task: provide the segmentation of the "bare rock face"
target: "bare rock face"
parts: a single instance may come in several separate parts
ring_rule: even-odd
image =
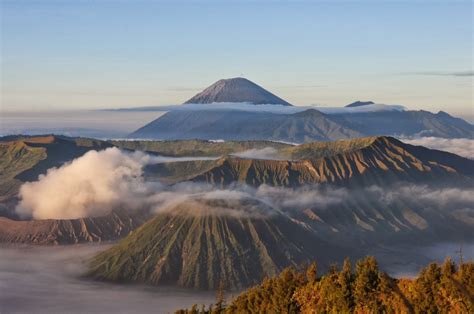
[[[204,104],[224,102],[246,102],[254,104],[271,104],[288,106],[292,106],[291,104],[266,90],[260,86],[244,78],[232,78],[230,79],[223,79],[218,81],[184,103],[187,104],[193,103],[198,104]]]
[[[474,161],[449,153],[403,143],[393,137],[371,137],[351,140],[326,143],[322,142],[316,142],[298,146],[289,152],[293,160],[268,160],[246,159],[231,157],[223,158],[217,161],[213,167],[189,180],[200,182],[205,182],[221,186],[226,186],[236,182],[257,186],[264,184],[276,186],[288,186],[292,187],[310,184],[320,184],[324,183],[360,186],[382,185],[402,181],[417,183],[434,181],[453,180],[460,182],[472,182],[474,175]]]
[[[106,216],[64,220],[49,219],[43,220],[36,220],[20,221],[9,219],[4,217],[0,217],[0,243],[15,244],[34,244],[47,245],[70,244],[93,242],[99,242],[115,240],[125,236],[145,222],[148,215],[144,213],[138,212],[130,213],[126,211],[116,211]]]

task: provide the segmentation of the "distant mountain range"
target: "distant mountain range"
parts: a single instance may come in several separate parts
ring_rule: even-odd
[[[384,110],[376,111],[339,111],[332,114],[326,114],[314,109],[309,109],[299,112],[274,112],[266,110],[259,111],[255,109],[248,111],[234,106],[230,111],[227,103],[241,103],[254,104],[256,108],[263,104],[284,107],[291,107],[289,103],[274,95],[248,80],[241,78],[220,80],[186,102],[186,107],[170,111],[130,134],[131,138],[157,139],[164,140],[191,139],[254,140],[268,140],[301,143],[315,141],[327,141],[365,136],[431,136],[449,138],[474,138],[474,125],[443,112],[434,114],[427,111]],[[369,108],[375,105],[372,101],[357,101],[346,106],[349,109]],[[199,110],[201,104],[213,104],[204,110]]]

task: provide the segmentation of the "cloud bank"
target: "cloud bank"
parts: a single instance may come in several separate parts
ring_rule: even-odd
[[[59,168],[49,169],[46,175],[40,176],[38,181],[26,183],[21,186],[19,195],[21,200],[16,210],[20,215],[25,216],[31,215],[34,219],[43,219],[52,218],[69,219],[83,217],[106,215],[116,206],[123,202],[132,207],[136,207],[137,198],[146,193],[146,187],[143,180],[142,166],[149,161],[148,156],[140,153],[128,154],[122,152],[116,148],[110,148],[103,151],[91,151],[67,164]]]
[[[398,105],[374,104],[357,107],[340,107],[306,106],[287,106],[271,104],[261,104],[257,105],[244,102],[235,103],[225,102],[220,103],[202,104],[187,104],[179,105],[159,106],[132,108],[116,109],[111,111],[155,111],[159,112],[184,111],[240,111],[260,113],[287,114],[293,114],[305,111],[311,109],[315,109],[326,114],[342,114],[387,111],[401,111],[405,110],[405,107]]]
[[[152,156],[139,152],[127,153],[115,148],[109,148],[102,151],[90,151],[82,156],[58,168],[50,168],[46,174],[39,177],[38,181],[25,183],[20,187],[19,195],[21,200],[15,211],[23,217],[31,216],[35,219],[71,219],[85,217],[101,216],[109,213],[118,206],[134,209],[144,205],[144,200],[152,193],[159,189],[159,184],[144,181],[143,168],[146,164],[174,161],[205,160],[214,158],[184,157],[174,157]]]
[[[282,160],[286,158],[280,154],[275,148],[271,147],[264,147],[266,148],[258,149],[252,149],[245,151],[237,153],[232,154],[232,156],[248,159],[254,159],[275,160]]]
[[[470,70],[466,70],[468,71],[454,71],[450,72],[442,71],[434,71],[416,72],[407,73],[410,74],[414,75],[431,76],[445,76],[464,77],[469,77],[474,76],[474,71]]]
[[[32,217],[36,219],[69,219],[107,215],[115,208],[124,208],[132,210],[141,209],[151,210],[157,213],[169,212],[184,201],[209,204],[213,206],[196,206],[199,210],[188,212],[193,215],[220,214],[235,216],[267,215],[309,208],[325,209],[344,204],[351,204],[356,199],[370,200],[382,207],[401,201],[412,203],[417,202],[424,207],[454,210],[472,210],[474,205],[474,188],[435,188],[425,185],[409,185],[391,186],[389,190],[375,186],[365,188],[351,189],[320,185],[305,186],[298,188],[273,187],[265,185],[256,188],[238,184],[222,189],[205,183],[184,182],[169,186],[156,182],[146,182],[143,175],[143,167],[148,164],[180,160],[189,160],[196,159],[189,157],[179,158],[157,157],[139,153],[128,153],[115,148],[109,148],[102,151],[92,151],[58,168],[51,168],[46,174],[39,177],[38,181],[26,183],[20,188],[20,202],[16,208],[17,213],[24,217]],[[221,199],[228,203],[218,203]]]
[[[188,308],[195,304],[210,304],[215,302],[215,292],[189,290],[172,287],[147,287],[139,285],[122,285],[86,280],[80,278],[87,270],[87,261],[95,255],[104,250],[109,249],[110,245],[87,244],[83,245],[44,247],[0,247],[0,313],[120,313],[124,314],[133,313],[172,313],[180,308]]]
[[[465,138],[461,139],[450,139],[434,137],[420,137],[422,138],[406,139],[401,139],[403,142],[414,145],[419,145],[434,149],[450,152],[467,158],[474,159],[474,139],[469,139]]]

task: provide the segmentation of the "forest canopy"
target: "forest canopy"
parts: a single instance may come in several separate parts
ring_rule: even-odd
[[[278,276],[264,279],[262,283],[248,289],[226,304],[223,291],[218,291],[216,295],[216,303],[207,307],[195,305],[190,309],[177,310],[176,314],[219,313],[382,313],[474,313],[474,263],[470,261],[456,264],[449,256],[443,264],[431,263],[421,270],[416,278],[393,278],[379,269],[376,259],[370,256],[356,262],[354,268],[349,259],[345,260],[342,266],[333,265],[326,274],[319,274],[316,262],[299,269],[292,267],[284,269]]]

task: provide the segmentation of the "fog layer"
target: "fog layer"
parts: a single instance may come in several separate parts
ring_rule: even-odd
[[[348,202],[356,196],[362,196],[385,207],[394,201],[405,200],[411,202],[418,202],[424,206],[441,209],[472,211],[474,202],[474,187],[462,188],[455,187],[443,188],[434,188],[427,185],[406,184],[385,189],[377,186],[355,189],[339,188],[315,185],[293,189],[262,185],[256,189],[245,185],[235,185],[221,190],[209,184],[189,182],[168,186],[155,182],[145,182],[143,175],[143,167],[148,164],[176,160],[176,158],[150,156],[139,152],[131,153],[122,151],[116,148],[109,148],[102,151],[92,151],[58,168],[52,168],[44,175],[39,177],[38,181],[24,183],[20,189],[20,203],[15,209],[20,215],[37,219],[68,219],[106,215],[119,206],[132,210],[140,208],[152,209],[158,212],[171,209],[173,205],[194,197],[222,199],[234,198],[255,198],[268,205],[269,209],[296,210],[310,207],[323,208],[330,205]],[[185,157],[178,160],[194,159]],[[259,153],[252,152],[253,157]],[[259,209],[258,214],[263,214]]]
[[[474,139],[461,138],[459,139],[450,139],[434,137],[420,137],[422,138],[406,139],[401,139],[403,142],[414,145],[419,145],[424,146],[428,148],[434,149],[441,150],[453,153],[467,158],[474,159]]]
[[[0,248],[0,313],[169,313],[173,313],[177,308],[189,307],[194,303],[210,305],[215,300],[213,292],[201,292],[167,287],[155,288],[141,286],[108,284],[79,278],[85,271],[85,261],[94,254],[110,246],[101,245],[83,245],[79,246],[44,247]]]

